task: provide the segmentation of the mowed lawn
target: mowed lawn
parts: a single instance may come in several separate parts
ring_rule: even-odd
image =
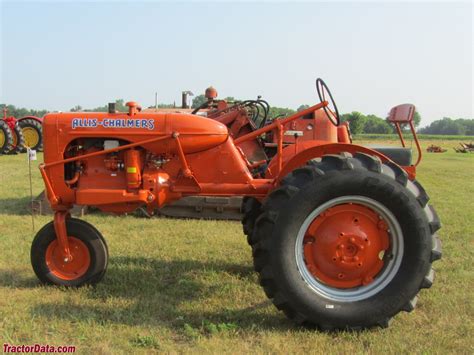
[[[29,197],[28,167],[25,155],[0,157],[0,346],[6,342],[16,345],[26,344],[75,345],[79,353],[195,352],[232,353],[252,352],[291,353],[305,352],[320,353],[380,352],[399,353],[474,353],[474,315],[474,154],[456,154],[452,148],[457,141],[424,141],[423,145],[434,143],[450,148],[445,154],[425,154],[418,175],[440,216],[443,226],[439,233],[443,243],[443,259],[435,263],[436,279],[432,289],[422,291],[415,312],[398,314],[389,328],[357,332],[325,333],[296,327],[267,300],[252,269],[251,253],[238,222],[161,219],[148,219],[132,216],[119,217],[93,214],[84,217],[101,231],[108,242],[110,257],[108,272],[102,282],[95,288],[70,289],[40,286],[30,266],[30,247],[34,234],[27,208]],[[35,162],[33,173],[33,191],[36,196],[42,191],[43,185]],[[52,218],[38,215],[35,219],[36,231]]]

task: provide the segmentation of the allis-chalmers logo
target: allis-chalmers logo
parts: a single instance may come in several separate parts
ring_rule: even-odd
[[[98,127],[109,128],[142,128],[150,130],[153,130],[155,126],[155,123],[153,119],[127,118],[118,119],[114,118],[105,118],[101,120],[96,118],[72,118],[72,129],[81,128],[94,128]]]

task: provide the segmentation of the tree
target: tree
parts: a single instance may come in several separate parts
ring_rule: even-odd
[[[120,112],[128,112],[128,108],[125,104],[125,103],[124,99],[116,99],[115,102],[115,106],[117,111]],[[105,106],[101,106],[91,109],[85,109],[82,111],[87,112],[108,112],[108,105],[103,105]]]
[[[206,101],[207,103],[207,99],[204,94],[200,94],[200,95],[195,96],[192,102],[192,108],[197,108],[204,104]]]
[[[467,135],[474,135],[474,119],[465,119],[461,118],[456,120],[458,123],[464,126],[466,130],[465,133]]]
[[[175,108],[175,105],[174,104],[170,104],[158,103],[157,106],[157,108]],[[156,106],[152,106],[149,108],[153,108]]]
[[[353,111],[353,112],[345,114],[341,116],[341,121],[344,122],[346,121],[349,122],[350,128],[353,135],[357,134],[364,133],[364,127],[367,119],[362,113],[355,111]]]
[[[3,110],[6,106],[7,110],[7,115],[9,116],[13,116],[17,118],[20,118],[26,116],[34,116],[41,117],[45,115],[45,114],[49,112],[49,110],[39,110],[33,109],[19,108],[13,105],[0,104],[0,113],[3,118]]]
[[[79,112],[83,111],[83,110],[82,106],[78,105],[77,105],[69,110],[71,111],[69,112]]]
[[[370,133],[387,134],[392,132],[392,129],[388,122],[381,118],[375,115],[371,114],[366,116],[365,125],[364,123],[363,132],[366,133]]]
[[[415,111],[413,118],[414,126],[417,127],[418,127],[421,122],[421,117],[418,111]]]
[[[268,117],[271,119],[286,117],[291,115],[295,113],[295,110],[287,108],[273,107],[271,107],[269,113]]]
[[[474,119],[456,119],[454,120],[448,117],[444,117],[443,119],[432,122],[429,126],[419,129],[418,133],[431,134],[456,135],[474,135]]]
[[[301,105],[298,107],[297,112],[303,111],[304,110],[310,107],[310,105],[304,104],[302,105]]]
[[[417,127],[420,125],[421,121],[421,117],[418,111],[415,111],[414,115],[413,116],[413,122],[415,127]],[[390,127],[391,127],[391,131],[394,133],[396,132],[396,128],[388,121],[388,115],[386,119],[386,120]],[[409,125],[407,124],[402,124],[401,126],[402,130],[409,130]]]

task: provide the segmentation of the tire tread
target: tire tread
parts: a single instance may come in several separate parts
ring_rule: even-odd
[[[324,155],[319,162],[311,161],[309,165],[294,170],[283,179],[279,188],[270,193],[262,207],[262,212],[256,220],[252,236],[253,240],[252,245],[255,270],[259,273],[259,279],[267,296],[272,299],[273,304],[289,318],[299,324],[308,323],[307,317],[294,309],[290,301],[283,292],[279,291],[276,283],[272,282],[273,274],[266,269],[270,263],[270,251],[266,244],[269,242],[279,214],[285,204],[298,192],[300,188],[309,183],[316,183],[317,178],[333,170],[343,171],[341,170],[363,169],[380,174],[390,175],[382,170],[382,163],[378,157],[362,153],[357,153],[353,157],[349,154],[341,155]],[[393,175],[398,183],[406,187],[408,182],[408,175],[401,167],[389,161],[386,165],[393,171]],[[373,323],[352,325],[344,329],[356,330],[376,326],[384,328],[388,327],[392,320],[391,316],[381,318]],[[414,196],[422,207],[426,205],[429,199],[424,189],[418,182],[414,181],[419,193]],[[441,245],[438,237],[433,234],[433,249],[431,253],[431,261],[438,260],[441,256]],[[413,295],[412,299],[400,307],[399,311],[411,312],[416,308],[417,296]],[[440,226],[439,220],[433,207],[429,206],[433,214],[433,220],[428,221],[432,235]],[[433,284],[434,272],[431,267],[419,288],[429,288]],[[331,331],[339,328],[320,321],[317,321],[309,324],[325,330]]]

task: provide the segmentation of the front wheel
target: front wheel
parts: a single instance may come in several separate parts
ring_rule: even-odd
[[[99,282],[106,272],[108,260],[108,251],[106,243],[103,237],[93,226],[86,222],[75,218],[70,218],[66,220],[66,226],[70,250],[72,256],[72,260],[65,260],[60,248],[57,240],[53,222],[48,223],[38,232],[33,241],[31,249],[31,261],[33,269],[40,281],[44,283],[63,286],[76,287],[95,284]]]
[[[420,289],[432,286],[434,272],[430,264],[442,256],[439,240],[434,233],[441,226],[434,210],[427,204],[428,198],[422,187],[415,181],[410,181],[402,169],[394,164],[383,164],[376,158],[363,154],[341,156],[324,156],[321,160],[294,171],[285,178],[281,187],[273,191],[262,206],[262,213],[257,219],[252,233],[254,265],[266,294],[280,310],[296,322],[328,329],[358,329],[376,326],[387,326],[390,319],[399,311],[413,311]]]

